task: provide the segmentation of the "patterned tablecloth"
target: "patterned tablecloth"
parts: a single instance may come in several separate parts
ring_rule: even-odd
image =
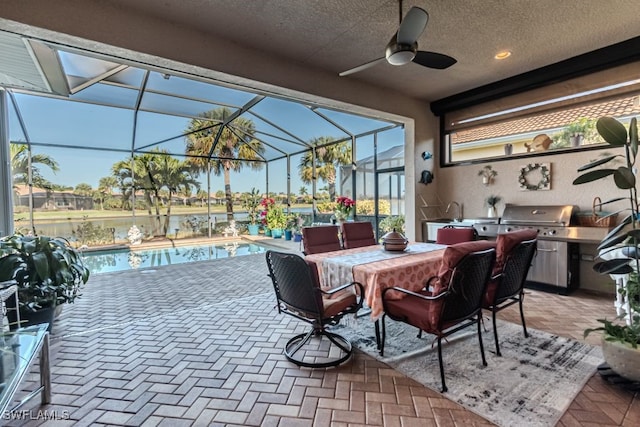
[[[440,266],[442,256],[446,246],[429,243],[411,243],[404,252],[393,252],[385,251],[378,245],[311,255],[307,255],[305,259],[316,263],[320,277],[321,287],[330,288],[354,281],[362,283],[365,289],[365,300],[372,311],[371,316],[374,321],[383,314],[383,308],[381,296],[384,289],[397,286],[416,291],[422,289],[426,281],[437,273]],[[401,297],[401,295],[391,295],[391,297]]]

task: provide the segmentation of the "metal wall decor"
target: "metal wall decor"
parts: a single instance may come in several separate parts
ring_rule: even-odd
[[[526,191],[551,190],[551,163],[530,163],[521,167],[518,179],[519,186],[521,191]]]

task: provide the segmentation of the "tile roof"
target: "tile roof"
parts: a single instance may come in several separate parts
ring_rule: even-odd
[[[477,127],[458,131],[451,134],[451,140],[453,144],[458,144],[489,139],[539,131],[545,131],[565,126],[581,118],[596,119],[603,116],[621,117],[640,113],[640,103],[639,96],[630,96],[625,98],[558,111]]]

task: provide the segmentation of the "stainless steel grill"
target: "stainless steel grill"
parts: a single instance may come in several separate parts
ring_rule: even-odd
[[[485,224],[479,223],[474,225],[480,237],[493,238],[498,234],[525,228],[537,229],[540,240],[555,240],[573,243],[598,243],[608,234],[608,229],[600,227],[582,227],[573,225],[574,215],[578,209],[571,205],[556,205],[540,206],[507,204],[498,224]]]
[[[498,234],[521,229],[536,229],[538,233],[538,248],[537,253],[527,278],[528,286],[551,290],[565,294],[579,285],[579,244],[586,243],[598,243],[608,234],[608,229],[599,227],[581,227],[573,225],[574,215],[578,209],[571,205],[559,205],[539,206],[507,204],[498,224],[488,224],[480,223],[473,225],[481,238],[494,239]]]

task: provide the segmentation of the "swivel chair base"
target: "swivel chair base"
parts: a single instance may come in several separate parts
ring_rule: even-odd
[[[346,361],[350,358],[353,351],[351,343],[345,338],[337,334],[329,332],[323,329],[312,329],[307,333],[297,335],[289,340],[285,347],[285,355],[287,359],[298,366],[314,368],[321,368],[337,366]],[[329,346],[335,348],[323,349],[319,350],[327,355],[326,357],[318,354],[319,343],[311,349],[308,354],[304,348],[313,337],[321,341],[325,336],[330,342]],[[302,357],[295,357],[300,350]],[[337,352],[338,356],[333,355]]]

